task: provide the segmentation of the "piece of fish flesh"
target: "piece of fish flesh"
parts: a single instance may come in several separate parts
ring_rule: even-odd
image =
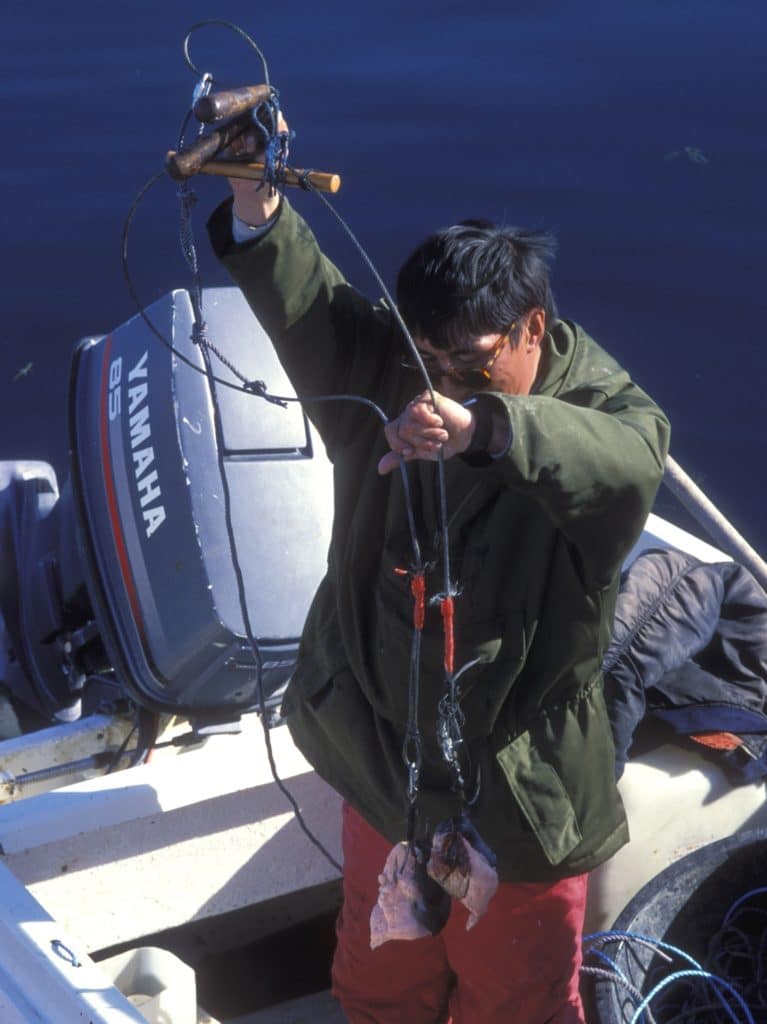
[[[379,897],[370,917],[370,944],[372,950],[393,939],[410,940],[436,934],[444,927],[450,913],[450,897],[425,873],[429,850],[420,845],[401,842],[390,851],[379,879]]]
[[[498,886],[495,855],[483,841],[466,815],[446,820],[435,831],[427,867],[428,875],[452,897],[459,900],[469,912],[466,928],[471,929],[483,915]]]

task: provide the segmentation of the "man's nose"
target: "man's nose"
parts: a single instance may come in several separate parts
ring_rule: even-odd
[[[443,356],[436,356],[436,360],[439,367],[440,376],[447,377],[452,376],[455,369],[455,364],[449,357]]]

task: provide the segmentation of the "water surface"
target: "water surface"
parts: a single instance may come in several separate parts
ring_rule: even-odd
[[[0,342],[0,458],[43,458],[66,473],[66,381],[72,345],[82,336],[103,334],[134,313],[120,267],[120,233],[131,200],[173,146],[195,82],[180,55],[185,29],[202,18],[228,17],[256,36],[294,130],[293,163],[340,172],[345,182],[337,203],[390,283],[403,256],[426,231],[470,215],[549,229],[560,239],[554,282],[561,313],[584,324],[666,408],[673,422],[673,454],[757,548],[767,553],[762,398],[767,359],[761,334],[765,318],[764,258],[767,139],[764,129],[766,13],[763,1],[692,0],[629,2],[410,2],[396,0],[368,9],[348,0],[263,6],[231,0],[226,9],[198,1],[7,5],[2,36],[5,153],[0,170],[3,205],[3,327]],[[146,303],[189,281],[176,242],[177,212],[174,185],[164,180],[138,209],[130,260]],[[217,27],[195,37],[193,55],[227,85],[263,80],[260,64],[238,38]],[[355,253],[316,198],[300,195],[296,202],[350,280],[375,296],[378,291]],[[198,223],[202,250],[204,216],[225,193],[224,182],[204,180],[199,185]],[[204,251],[205,283],[222,284],[225,279]],[[663,498],[659,510],[674,515],[673,503]]]

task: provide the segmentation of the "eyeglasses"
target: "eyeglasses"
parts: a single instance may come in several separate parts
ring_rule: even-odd
[[[443,361],[430,353],[419,352],[424,366],[429,376],[437,379],[446,376],[463,385],[476,389],[487,387],[491,379],[491,369],[499,357],[505,344],[509,342],[516,325],[516,320],[499,339],[491,351],[486,361],[482,365],[457,366],[452,362],[444,367]],[[414,370],[420,370],[419,366],[411,360],[402,360],[401,364],[403,368]]]

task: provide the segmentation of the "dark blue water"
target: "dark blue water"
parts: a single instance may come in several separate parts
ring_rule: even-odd
[[[66,381],[72,345],[82,336],[107,332],[134,313],[120,267],[120,233],[129,204],[175,142],[195,79],[182,62],[181,43],[187,27],[203,18],[226,17],[252,33],[263,49],[294,130],[293,163],[342,173],[344,184],[337,203],[389,281],[411,245],[432,228],[472,215],[553,230],[561,243],[554,280],[560,311],[584,324],[667,409],[674,428],[672,453],[759,550],[767,551],[764,417],[765,238],[767,10],[763,0],[647,0],[619,4],[587,0],[389,2],[369,8],[357,0],[261,5],[233,0],[224,8],[204,2],[27,4],[11,1],[4,12],[1,39],[4,154],[1,163],[3,300],[0,347],[0,458],[47,458],[63,473],[66,465]],[[176,244],[176,201],[170,181],[155,188],[137,215],[130,248],[134,273],[146,303],[189,281]],[[196,34],[192,54],[227,85],[263,80],[260,65],[241,41],[221,28]],[[298,196],[297,203],[351,281],[375,296],[378,292],[353,250],[314,196]],[[205,214],[225,192],[225,182],[205,179],[198,186],[201,249]],[[206,284],[225,283],[206,251],[203,262]],[[658,509],[673,516],[673,502],[665,498]]]

